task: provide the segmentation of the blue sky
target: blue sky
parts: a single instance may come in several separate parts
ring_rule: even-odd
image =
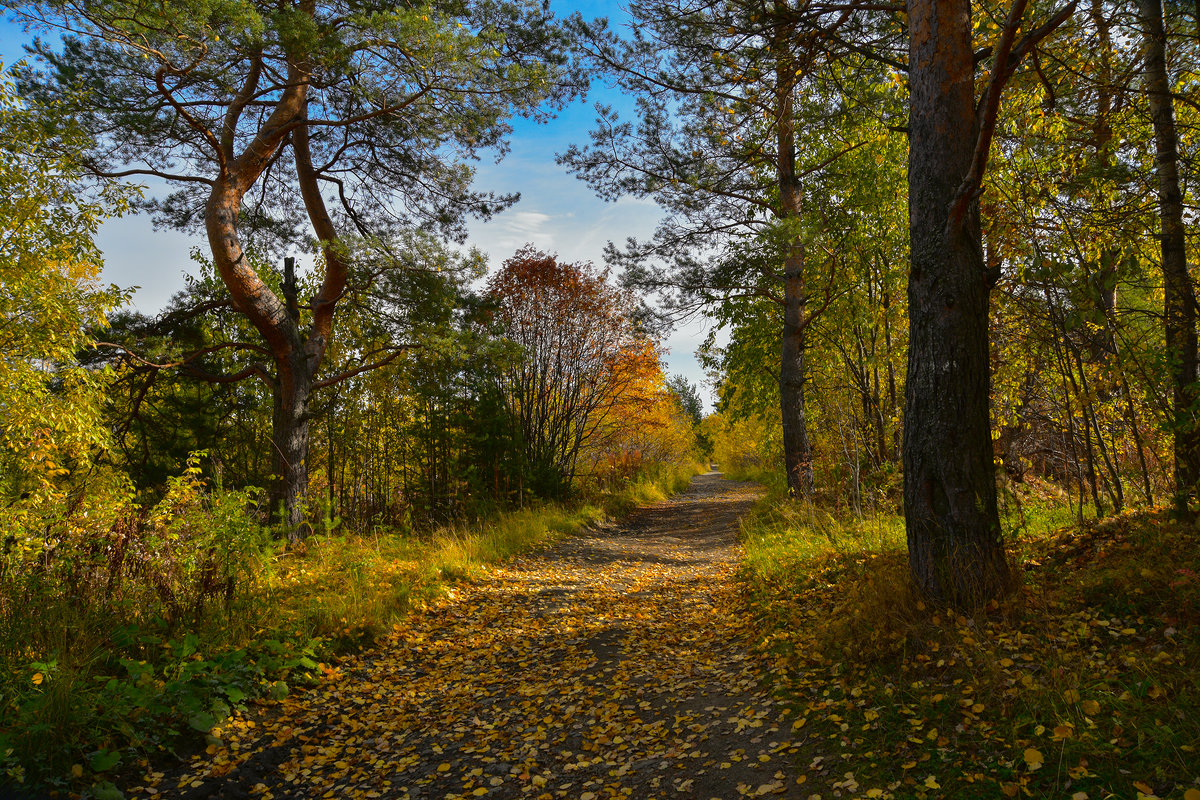
[[[470,243],[485,251],[493,268],[527,242],[571,261],[603,262],[603,249],[608,240],[623,242],[627,236],[648,237],[661,217],[661,211],[652,202],[628,198],[611,204],[598,199],[585,184],[563,171],[553,157],[571,144],[585,142],[595,117],[592,105],[597,101],[621,103],[612,89],[597,82],[585,102],[576,102],[551,122],[540,125],[517,120],[510,153],[498,165],[486,157],[478,165],[476,187],[503,193],[520,192],[521,201],[487,223],[475,222],[470,227]],[[147,218],[133,217],[106,222],[96,239],[105,254],[104,279],[124,287],[138,286],[133,302],[139,310],[156,313],[184,282],[183,275],[191,269],[189,249],[203,243],[174,231],[154,230]],[[707,331],[703,322],[684,323],[666,342],[669,352],[666,358],[668,373],[684,375],[709,395],[693,352]],[[552,0],[552,8],[562,16],[579,9],[587,17],[608,16],[614,25],[620,25],[626,15],[619,3],[608,0]],[[27,34],[7,16],[0,20],[0,60],[9,65],[23,57]]]

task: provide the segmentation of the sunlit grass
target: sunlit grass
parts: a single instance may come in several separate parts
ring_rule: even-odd
[[[256,623],[259,628],[292,631],[295,635],[330,642],[336,650],[360,646],[391,627],[399,618],[441,593],[454,582],[471,579],[492,564],[552,542],[610,516],[619,516],[638,506],[665,500],[670,494],[684,489],[697,469],[690,467],[667,468],[576,504],[544,504],[503,513],[481,521],[444,526],[421,538],[385,533],[372,535],[312,536],[297,547],[278,552],[264,562],[259,592],[264,610]]]

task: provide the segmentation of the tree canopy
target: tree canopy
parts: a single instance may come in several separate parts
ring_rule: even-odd
[[[205,232],[210,259],[234,309],[248,318],[261,342],[239,341],[219,344],[265,357],[236,373],[211,377],[218,382],[257,376],[273,388],[274,502],[283,505],[295,536],[299,536],[307,474],[311,393],[353,373],[317,378],[334,338],[335,312],[346,293],[368,287],[381,272],[404,267],[403,235],[414,228],[460,239],[466,217],[487,216],[516,200],[472,191],[471,170],[462,160],[482,148],[501,146],[512,113],[535,115],[545,100],[556,102],[575,91],[559,30],[542,6],[516,2],[400,7],[388,5],[205,3],[153,7],[121,3],[101,5],[50,2],[17,8],[21,17],[66,31],[61,52],[39,42],[33,50],[47,66],[45,72],[26,71],[24,89],[31,97],[67,103],[96,141],[83,163],[103,178],[155,177],[179,185],[177,192],[148,204],[160,223]],[[302,244],[320,254],[310,297],[300,298],[294,272],[275,284],[262,260]],[[366,370],[395,357],[393,350],[361,365]]]

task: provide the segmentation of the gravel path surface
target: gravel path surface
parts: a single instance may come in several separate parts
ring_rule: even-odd
[[[595,800],[602,798],[734,798],[746,796],[808,797],[791,769],[800,745],[793,741],[790,720],[762,683],[763,666],[742,643],[747,623],[736,611],[731,577],[740,554],[736,524],[758,495],[758,489],[710,474],[696,478],[687,493],[638,511],[621,523],[594,529],[496,569],[481,581],[457,588],[454,598],[410,619],[382,646],[347,662],[318,688],[285,701],[263,720],[235,717],[220,728],[223,745],[193,762],[185,775],[152,777],[128,794],[196,798],[515,798]]]

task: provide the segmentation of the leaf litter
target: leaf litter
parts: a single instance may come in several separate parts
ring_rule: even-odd
[[[709,475],[698,478],[686,494],[638,512],[623,524],[593,529],[541,553],[512,561],[395,627],[377,649],[344,659],[313,690],[285,700],[259,719],[237,714],[212,731],[213,743],[180,774],[149,773],[130,795],[198,798],[538,798],[536,799],[808,797],[794,767],[800,760],[805,734],[770,692],[768,658],[749,646],[754,630],[733,580],[741,550],[736,539],[738,519],[759,496],[758,488]]]

